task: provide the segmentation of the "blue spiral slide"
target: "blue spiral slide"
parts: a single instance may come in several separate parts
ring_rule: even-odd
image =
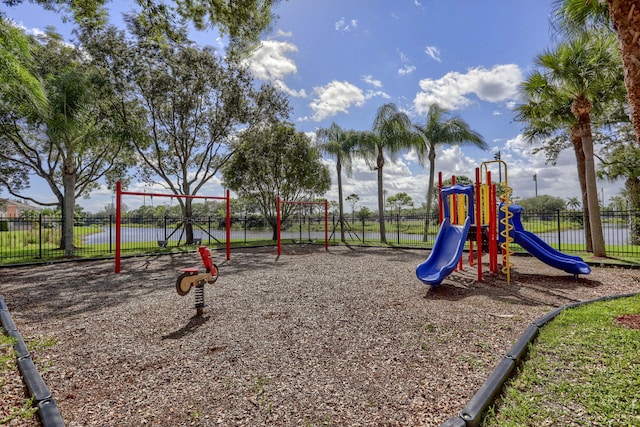
[[[471,223],[471,218],[467,217],[464,225],[451,225],[449,218],[445,217],[441,225],[434,245],[428,258],[416,268],[416,277],[424,283],[433,286],[438,286],[456,267],[461,256]]]

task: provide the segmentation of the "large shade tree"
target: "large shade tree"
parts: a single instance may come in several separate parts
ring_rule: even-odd
[[[239,196],[257,201],[263,214],[273,230],[273,240],[277,240],[277,197],[290,202],[314,201],[317,196],[321,196],[330,188],[331,182],[329,170],[322,162],[320,151],[312,145],[309,137],[301,132],[297,132],[293,125],[286,123],[280,123],[245,131],[236,142],[235,154],[222,170],[225,186],[236,192]],[[280,221],[285,221],[296,208],[294,204],[283,204]]]
[[[46,108],[46,94],[39,78],[34,74],[33,39],[25,34],[22,30],[14,26],[6,19],[0,16],[0,89],[5,96],[4,100],[19,105],[27,104],[34,108],[42,109]]]
[[[203,187],[212,180],[234,153],[235,147],[231,142],[240,131],[269,122],[275,122],[288,115],[289,108],[284,95],[269,86],[256,88],[247,69],[234,61],[226,61],[210,47],[200,47],[188,40],[182,27],[177,24],[173,30],[175,38],[159,45],[153,37],[151,30],[140,16],[131,16],[128,20],[128,28],[133,38],[113,29],[86,39],[86,43],[94,56],[102,61],[118,88],[123,101],[121,114],[139,135],[135,145],[141,167],[136,172],[143,182],[160,185],[177,195],[189,196],[200,194]],[[186,244],[192,244],[194,235],[193,198],[176,198],[182,209]]]
[[[426,124],[414,124],[413,129],[419,138],[415,145],[422,165],[428,158],[429,166],[429,178],[426,199],[426,214],[423,239],[426,241],[428,237],[429,222],[432,203],[434,199],[436,148],[446,145],[457,145],[470,144],[482,149],[488,149],[487,144],[479,133],[471,129],[468,123],[458,116],[450,116],[445,109],[436,104],[431,104],[426,115]]]
[[[36,103],[28,96],[17,98],[10,85],[2,85],[0,109],[0,136],[3,148],[0,152],[0,159],[44,180],[57,200],[50,202],[37,198],[11,180],[2,181],[10,194],[43,206],[56,206],[61,210],[63,222],[61,244],[66,256],[74,255],[74,214],[77,198],[88,195],[98,187],[100,180],[106,179],[109,184],[118,176],[123,176],[132,159],[132,136],[116,111],[117,100],[110,82],[100,71],[86,52],[62,42],[57,34],[49,33],[37,41],[31,38],[30,46],[34,53],[31,71],[42,83],[46,100],[44,104]]]
[[[584,30],[608,28],[615,31],[624,69],[624,80],[628,96],[631,120],[635,131],[636,139],[640,138],[640,42],[640,3],[636,0],[554,0],[554,19],[560,30],[570,36],[580,35]]]
[[[135,0],[130,2],[131,8],[139,11],[155,37],[161,39],[173,32],[174,28],[171,23],[177,17],[191,22],[196,29],[203,30],[214,27],[229,40],[229,52],[246,53],[256,46],[262,33],[269,28],[274,18],[272,9],[280,0],[177,0],[170,2],[150,0]],[[92,33],[106,26],[109,21],[109,0],[90,0],[86,1],[64,0],[33,0],[45,8],[63,15],[65,20],[72,20],[80,27],[82,32]],[[25,0],[1,0],[4,4],[13,7],[19,7]]]
[[[4,102],[15,107],[19,106],[28,110],[44,111],[46,107],[46,96],[42,83],[34,73],[33,67],[34,63],[32,52],[32,39],[21,30],[13,26],[5,19],[0,16],[0,90]],[[16,154],[9,144],[2,147],[5,151],[5,156],[0,157],[0,183],[10,183],[10,187],[17,191],[23,189],[29,185],[29,175],[26,169],[7,159]]]

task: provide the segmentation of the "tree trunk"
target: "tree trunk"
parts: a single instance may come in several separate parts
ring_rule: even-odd
[[[571,130],[571,139],[574,149],[576,160],[578,176],[581,190],[583,213],[583,223],[585,235],[586,249],[587,252],[593,252],[593,247],[591,229],[589,217],[589,208],[588,204],[585,165],[585,157],[582,144],[582,140],[579,126],[573,126]]]
[[[74,239],[74,220],[75,198],[75,186],[76,182],[75,167],[66,165],[63,168],[63,186],[64,192],[63,196],[62,211],[63,231],[62,229],[63,241],[63,247],[66,257],[73,257],[75,254]]]
[[[427,194],[426,207],[426,214],[424,226],[423,242],[428,242],[428,235],[430,224],[430,219],[433,200],[435,174],[435,148],[431,147],[428,155],[429,159],[429,178]]]
[[[342,186],[341,171],[342,167],[340,159],[338,159],[336,164],[337,174],[338,187],[339,207],[339,212],[340,234],[340,241],[344,243],[346,242],[345,237],[345,233],[344,229],[345,227],[344,220],[343,195]]]
[[[380,239],[381,243],[387,244],[385,227],[384,206],[383,176],[384,158],[382,152],[379,152],[377,159],[377,171],[378,193],[378,205],[379,217]]]
[[[184,216],[185,224],[184,222],[185,236],[185,244],[189,245],[193,244],[194,240],[193,218],[193,212],[192,203],[193,199],[189,198],[185,198],[184,207]]]
[[[634,128],[637,141],[640,145],[640,45],[639,41],[640,37],[640,8],[637,0],[607,0],[610,15],[617,34],[619,46],[624,67],[624,80],[627,91],[629,103],[631,120]]]
[[[589,220],[591,227],[593,247],[593,255],[599,257],[606,257],[606,252],[601,220],[600,210],[598,200],[598,194],[594,158],[593,142],[590,124],[590,102],[585,97],[577,97],[572,104],[572,110],[578,119],[585,159],[585,174],[589,212]]]
[[[628,178],[625,183],[625,187],[629,203],[629,214],[630,212],[629,222],[630,228],[629,243],[633,245],[640,245],[640,178]]]

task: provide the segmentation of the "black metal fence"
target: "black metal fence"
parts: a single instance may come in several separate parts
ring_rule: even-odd
[[[212,216],[195,218],[123,216],[121,226],[121,248],[123,254],[152,252],[193,245],[224,246],[226,242],[225,218]],[[340,243],[343,229],[345,241],[352,245],[375,245],[384,244],[407,247],[432,248],[439,227],[437,217],[430,217],[428,223],[425,215],[409,215],[394,213],[384,217],[385,232],[383,237],[380,220],[375,216],[362,218],[347,216],[341,227],[336,215],[330,215],[328,232],[331,243]],[[27,218],[0,217],[0,264],[34,262],[65,257],[65,251],[61,249],[62,223],[59,217],[41,216]],[[521,217],[525,230],[532,232],[557,249],[564,252],[583,252],[587,250],[583,213],[578,211],[525,212]],[[90,215],[76,220],[74,230],[74,255],[80,257],[100,258],[114,256],[116,235],[115,215]],[[604,238],[609,256],[640,258],[640,211],[605,211],[601,214]],[[273,228],[259,215],[232,216],[231,235],[231,247],[253,244],[275,244]],[[290,216],[283,224],[281,236],[284,242],[324,242],[324,215]],[[186,232],[189,225],[193,231],[191,240]],[[514,245],[515,252],[522,249]]]

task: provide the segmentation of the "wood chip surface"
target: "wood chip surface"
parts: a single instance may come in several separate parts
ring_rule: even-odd
[[[598,297],[639,291],[640,271],[594,267],[592,273],[578,280],[531,257],[512,257],[511,283],[507,284],[503,275],[491,276],[485,256],[484,282],[477,282],[477,267],[470,267],[465,255],[464,270],[453,274],[432,291],[415,277],[415,269],[430,253],[424,250],[331,247],[327,253],[322,246],[287,245],[278,259],[275,248],[234,249],[228,262],[221,251],[213,253],[221,274],[215,285],[206,285],[204,317],[195,317],[193,290],[183,298],[176,293],[175,282],[181,267],[202,267],[198,253],[122,259],[122,273],[114,274],[114,261],[76,262],[2,269],[0,287],[16,325],[26,340],[52,336],[57,343],[34,354],[46,384],[51,389],[68,426],[436,426],[460,412],[523,331],[534,320],[558,306]]]

